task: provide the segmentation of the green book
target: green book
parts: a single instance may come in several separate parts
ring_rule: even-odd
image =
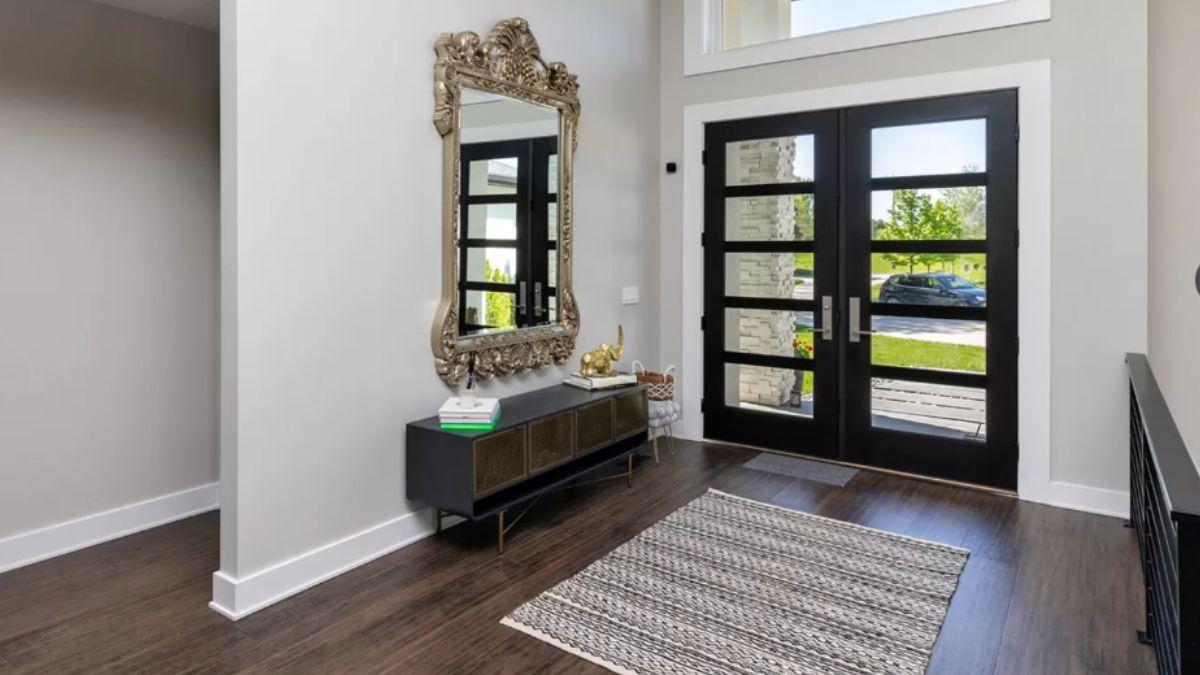
[[[496,425],[480,423],[476,424],[466,423],[441,423],[440,428],[444,430],[464,430],[473,431],[478,430],[489,431],[494,429]]]

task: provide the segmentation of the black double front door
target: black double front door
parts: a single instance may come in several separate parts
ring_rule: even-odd
[[[1015,489],[1017,464],[1017,94],[1013,90],[708,124],[705,149],[705,317],[704,428],[708,438],[1003,488]]]

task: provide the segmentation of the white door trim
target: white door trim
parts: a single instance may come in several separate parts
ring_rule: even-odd
[[[1046,60],[751,98],[692,105],[684,107],[683,208],[682,234],[674,245],[681,247],[682,273],[682,373],[680,391],[683,413],[678,428],[682,437],[702,438],[701,398],[703,365],[703,333],[699,330],[703,307],[703,253],[699,244],[704,224],[704,181],[701,155],[704,145],[704,125],[710,122],[1011,88],[1018,89],[1021,144],[1018,161],[1019,195],[1018,215],[1021,238],[1018,291],[1021,350],[1019,357],[1019,427],[1020,459],[1017,490],[1022,499],[1119,516],[1127,514],[1127,500],[1122,492],[1056,482],[1051,479],[1050,349],[1051,271],[1051,63]]]
[[[728,50],[722,50],[722,0],[685,0],[683,17],[684,75],[691,76],[888,45],[1051,20],[1051,0],[1014,0],[924,15],[816,34],[772,41]]]

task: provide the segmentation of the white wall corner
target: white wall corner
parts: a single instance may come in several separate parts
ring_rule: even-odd
[[[254,573],[238,578],[220,571],[213,574],[213,597],[209,608],[235,621],[365,564],[430,536],[436,531],[433,511],[428,508],[398,517]],[[462,522],[461,518],[446,518],[443,528]]]
[[[0,574],[11,570],[216,509],[218,508],[218,484],[212,483],[136,503],[62,523],[19,534],[0,540]]]

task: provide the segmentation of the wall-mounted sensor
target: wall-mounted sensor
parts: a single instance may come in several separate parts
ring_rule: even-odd
[[[666,165],[666,172],[669,174],[673,174],[677,172],[677,164],[674,162],[668,162]]]
[[[1197,270],[1195,279],[1196,287],[1199,294],[1200,292],[1200,267],[1198,267]]]

